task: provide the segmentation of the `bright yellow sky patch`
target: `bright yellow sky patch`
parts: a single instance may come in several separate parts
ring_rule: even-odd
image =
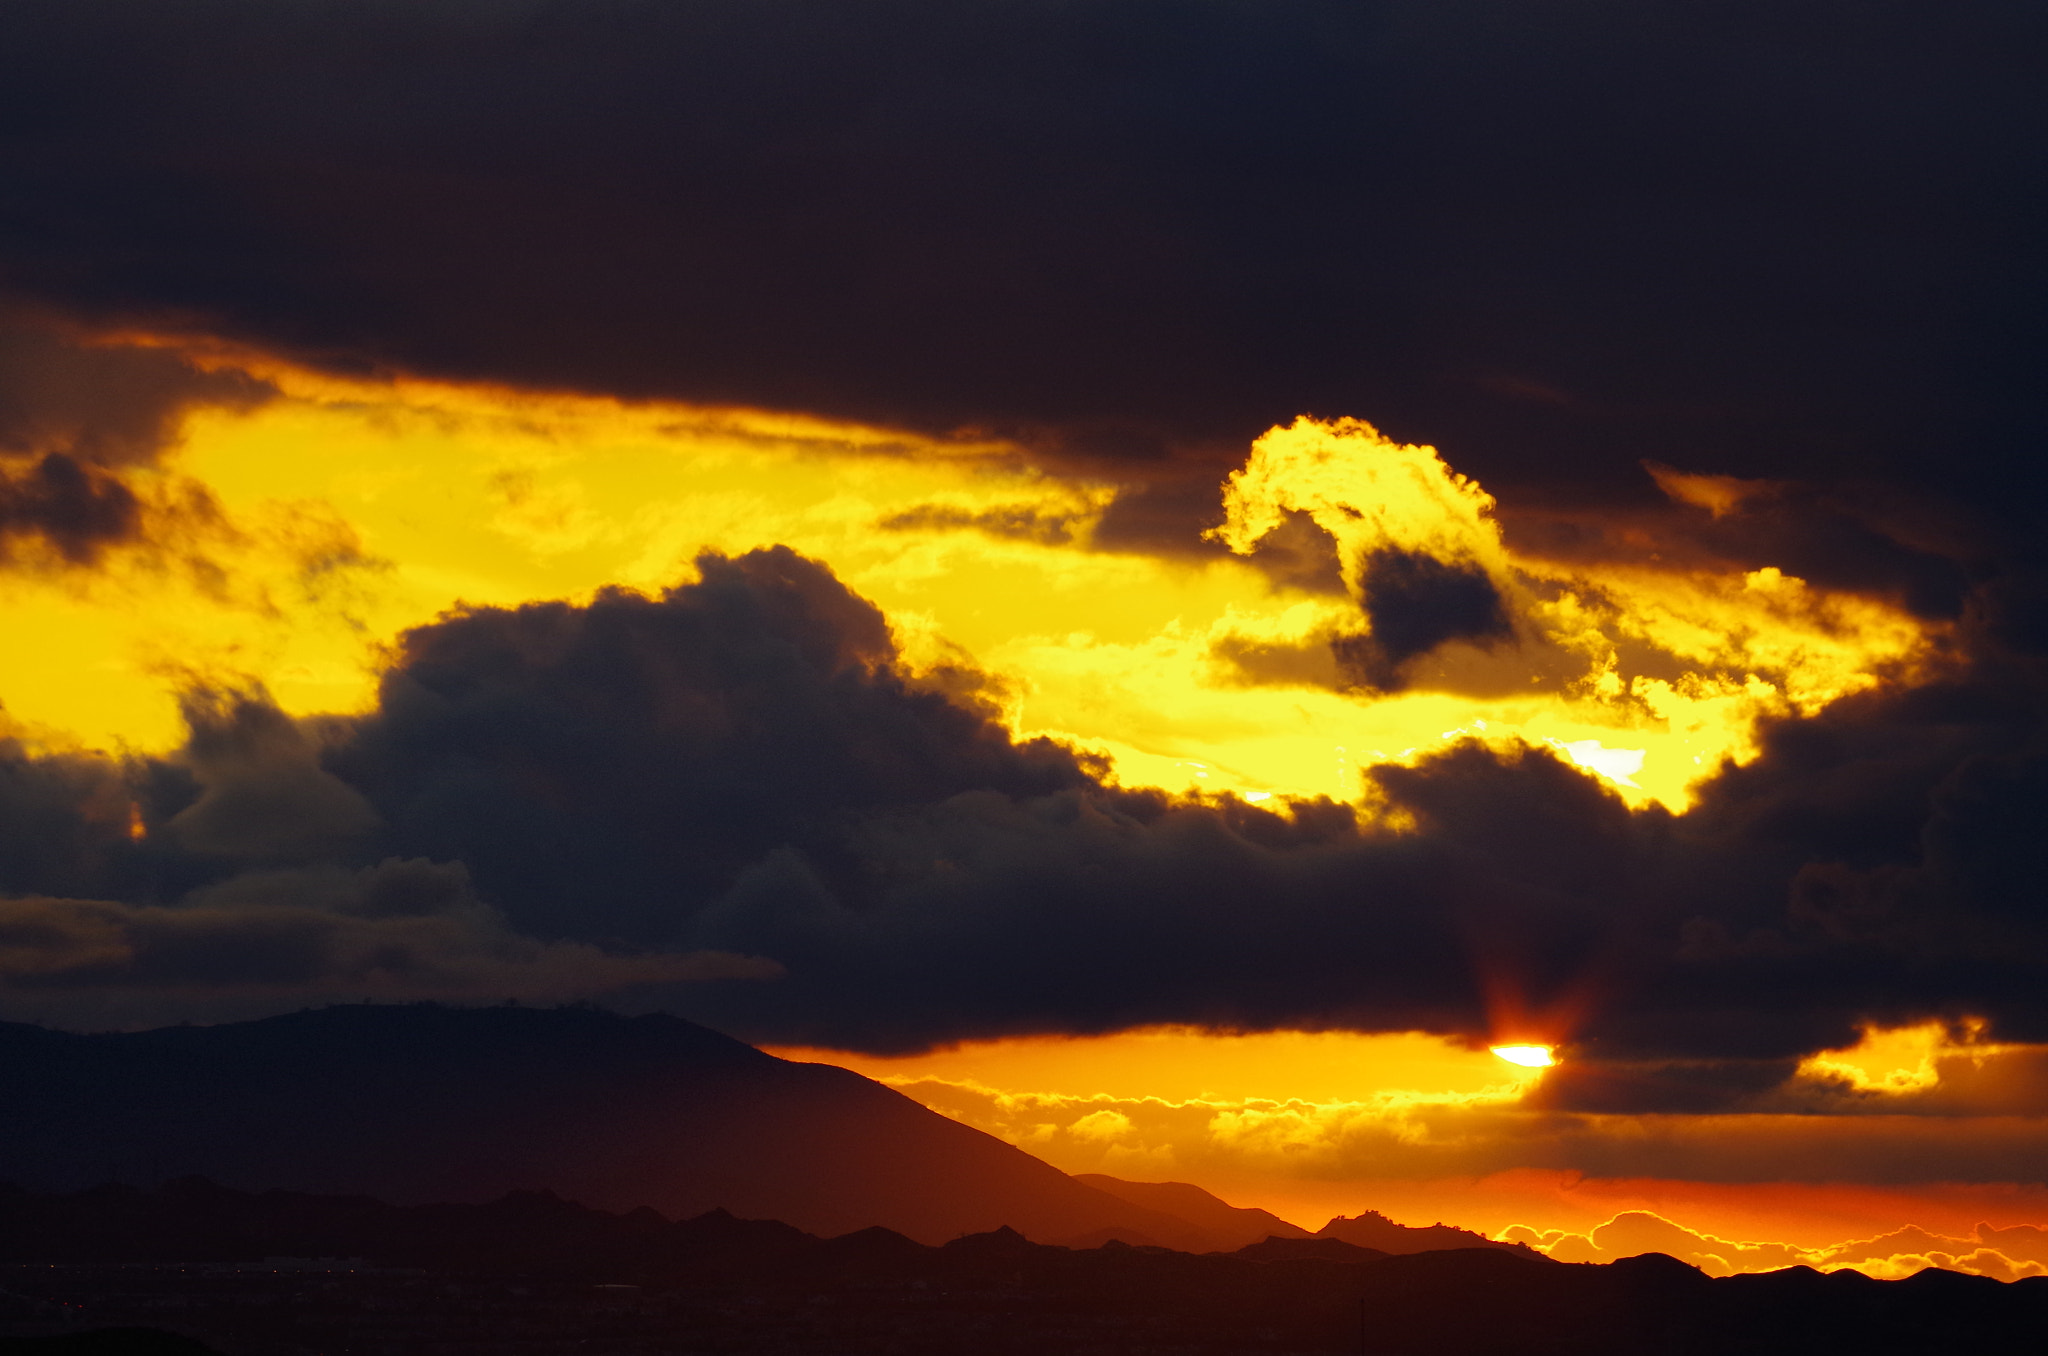
[[[1746,757],[1758,715],[1813,706],[1868,682],[1925,641],[1911,620],[1876,604],[1820,594],[1772,569],[1724,577],[1661,573],[1641,563],[1584,578],[1506,550],[1484,491],[1447,468],[1431,448],[1392,445],[1361,423],[1303,421],[1265,436],[1229,487],[1225,541],[1246,554],[1288,511],[1308,512],[1343,544],[1349,572],[1377,544],[1435,551],[1482,564],[1524,621],[1521,640],[1488,651],[1452,644],[1413,690],[1387,696],[1333,689],[1334,678],[1254,682],[1217,657],[1234,646],[1276,647],[1329,668],[1329,637],[1365,626],[1355,601],[1276,587],[1248,561],[1092,551],[1088,537],[1114,486],[1051,479],[1000,446],[963,446],[811,419],[410,383],[355,383],[278,368],[265,371],[287,397],[252,411],[200,413],[159,479],[163,498],[196,483],[220,511],[179,520],[168,549],[116,554],[101,575],[14,575],[0,582],[0,617],[13,641],[0,665],[0,700],[14,721],[92,745],[165,749],[179,737],[171,693],[191,677],[260,680],[294,713],[364,710],[384,651],[400,632],[454,607],[584,597],[609,584],[651,591],[688,579],[695,554],[784,544],[821,559],[893,618],[912,664],[968,657],[1002,681],[1015,730],[1067,739],[1111,755],[1122,780],[1177,789],[1361,797],[1363,767],[1417,759],[1461,737],[1548,747],[1604,778],[1633,803],[1686,804],[1688,785],[1729,756]],[[1631,673],[1632,655],[1654,650],[1678,677]]]
[[[1073,1097],[1150,1097],[1176,1101],[1308,1100],[1318,1102],[1361,1101],[1393,1090],[1448,1095],[1475,1093],[1524,1077],[1486,1053],[1422,1033],[1280,1032],[1221,1034],[1180,1027],[1153,1027],[1094,1037],[1036,1037],[965,1043],[918,1055],[888,1057],[796,1047],[769,1047],[780,1058],[836,1063],[882,1081],[905,1082],[933,1079]]]
[[[1858,1043],[1845,1049],[1822,1051],[1805,1059],[1797,1069],[1800,1076],[1811,1079],[1840,1080],[1858,1092],[1899,1095],[1929,1091],[1941,1082],[1941,1063],[1957,1059],[1977,1062],[2022,1048],[1995,1044],[1981,1039],[1988,1025],[1979,1019],[1956,1026],[1940,1020],[1898,1028],[1865,1027]]]

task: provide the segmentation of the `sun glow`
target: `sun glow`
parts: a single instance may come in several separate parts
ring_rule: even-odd
[[[1509,1063],[1527,1068],[1544,1068],[1553,1066],[1556,1062],[1552,1047],[1546,1045],[1517,1044],[1490,1047],[1490,1053]]]
[[[833,1063],[894,1084],[935,1080],[1085,1098],[1100,1096],[1154,1098],[1176,1101],[1358,1101],[1392,1090],[1449,1097],[1488,1091],[1512,1076],[1464,1044],[1421,1033],[1275,1032],[1232,1034],[1161,1025],[1096,1036],[1046,1036],[967,1042],[915,1055],[878,1056],[803,1047],[766,1047],[786,1059]]]

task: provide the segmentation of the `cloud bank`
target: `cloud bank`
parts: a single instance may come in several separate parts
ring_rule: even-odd
[[[2048,1039],[2036,858],[2030,669],[1994,649],[1940,682],[1871,691],[1763,727],[1761,757],[1704,782],[1690,812],[1630,808],[1604,783],[1544,749],[1465,742],[1410,764],[1371,767],[1365,803],[1182,798],[1105,783],[1105,766],[1046,740],[1014,741],[957,669],[942,692],[904,665],[883,617],[816,563],[779,549],[699,560],[700,578],[663,593],[462,612],[405,636],[369,715],[293,721],[252,693],[194,693],[187,746],[167,759],[9,754],[0,887],[17,899],[10,992],[117,991],[132,983],[240,986],[417,972],[452,928],[474,949],[580,947],[654,966],[698,954],[760,958],[738,972],[781,977],[641,993],[754,1038],[883,1050],[1006,1033],[1109,1030],[1147,1024],[1439,1031],[1484,1041],[1518,1024],[1574,1054],[1539,1093],[1557,1110],[1596,1113],[1758,1109],[1814,1050],[1852,1045],[1861,1026],[1976,1017],[2006,1042]],[[623,962],[585,987],[618,993],[643,975]]]

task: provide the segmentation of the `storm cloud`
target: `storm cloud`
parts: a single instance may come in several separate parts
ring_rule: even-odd
[[[138,0],[22,0],[0,17],[0,274],[14,291],[91,323],[229,338],[351,372],[395,370],[614,394],[799,409],[927,430],[1008,434],[1066,465],[1115,466],[1147,504],[1209,509],[1214,479],[1253,434],[1303,412],[1367,416],[1397,438],[1438,442],[1471,475],[1518,500],[1650,501],[1643,458],[1694,473],[1812,482],[1844,495],[1880,483],[1970,509],[2004,549],[2023,549],[2041,482],[2042,236],[2043,18],[2019,0],[1944,8],[1805,0],[1776,3],[1440,0],[1038,0],[995,6],[935,0],[386,0],[346,6],[215,0],[170,10]],[[1914,578],[1928,607],[1960,594]]]

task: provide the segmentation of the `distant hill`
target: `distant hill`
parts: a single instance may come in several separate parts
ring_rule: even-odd
[[[1074,1179],[1134,1205],[1184,1219],[1207,1234],[1215,1250],[1231,1251],[1268,1238],[1298,1239],[1310,1237],[1310,1232],[1262,1209],[1234,1207],[1200,1187],[1178,1182],[1150,1183],[1132,1182],[1101,1174],[1076,1174]]]
[[[362,1198],[240,1192],[190,1180],[147,1191],[119,1186],[55,1196],[0,1189],[0,1257],[11,1292],[0,1292],[0,1327],[59,1311],[103,1329],[174,1319],[203,1349],[159,1333],[103,1333],[24,1344],[23,1356],[191,1356],[309,1351],[469,1352],[694,1351],[812,1356],[883,1353],[1087,1351],[1112,1356],[1168,1351],[1203,1356],[1285,1351],[1313,1356],[1888,1356],[2033,1350],[2048,1327],[2048,1277],[2009,1282],[1931,1270],[1897,1283],[1804,1268],[1715,1279],[1673,1258],[1652,1253],[1606,1265],[1567,1264],[1485,1247],[1392,1256],[1330,1238],[1278,1239],[1201,1255],[1115,1244],[1084,1251],[1034,1244],[1008,1228],[961,1237],[934,1248],[875,1227],[825,1241],[784,1224],[715,1213],[674,1223],[649,1210],[609,1213],[533,1192],[482,1204],[397,1207]]]
[[[1238,1250],[1266,1239],[1297,1240],[1333,1240],[1381,1254],[1401,1255],[1467,1248],[1491,1248],[1536,1258],[1539,1254],[1522,1244],[1500,1242],[1473,1231],[1440,1223],[1428,1227],[1401,1226],[1378,1212],[1368,1211],[1355,1216],[1333,1218],[1314,1234],[1267,1211],[1231,1206],[1202,1188],[1186,1183],[1138,1183],[1100,1174],[1077,1174],[1074,1179],[1140,1207],[1181,1218],[1203,1231],[1220,1251]]]
[[[112,1180],[149,1183],[196,1176],[234,1187],[377,1196],[394,1202],[485,1201],[519,1190],[548,1190],[608,1210],[647,1206],[683,1218],[720,1208],[830,1236],[879,1225],[928,1243],[1007,1226],[1050,1243],[1104,1231],[1125,1231],[1168,1246],[1204,1250],[1218,1244],[1189,1222],[1093,1188],[992,1137],[936,1114],[884,1086],[838,1067],[784,1062],[725,1036],[670,1016],[623,1017],[596,1009],[454,1008],[425,1005],[334,1007],[246,1023],[88,1036],[0,1023],[0,1176],[37,1191],[72,1190]]]
[[[1331,1238],[1270,1237],[1236,1250],[1235,1255],[1258,1261],[1289,1261],[1310,1260],[1348,1262],[1363,1262],[1376,1260],[1392,1255],[1383,1251],[1362,1247]]]
[[[1316,1232],[1315,1237],[1336,1240],[1394,1255],[1472,1248],[1496,1249],[1531,1257],[1540,1255],[1524,1244],[1501,1242],[1472,1231],[1439,1223],[1431,1226],[1403,1226],[1374,1211],[1367,1211],[1357,1216],[1334,1218]]]

